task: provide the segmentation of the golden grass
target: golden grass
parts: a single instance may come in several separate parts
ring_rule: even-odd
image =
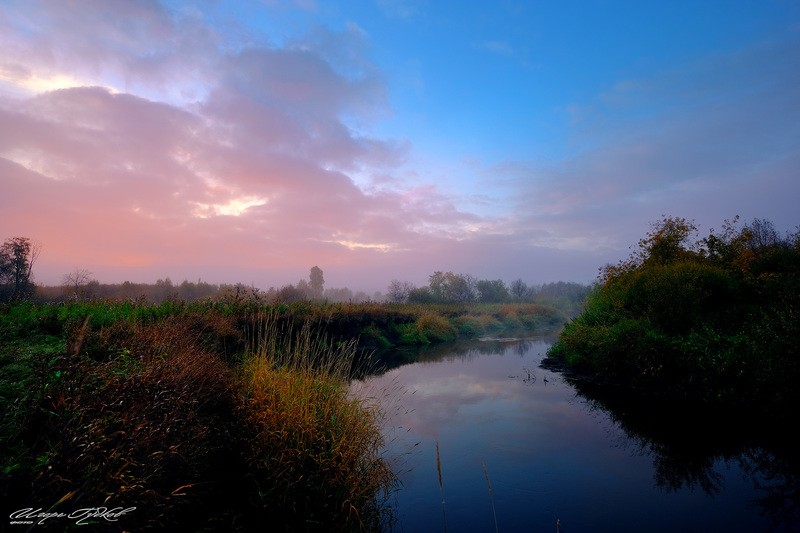
[[[246,429],[250,462],[265,507],[284,515],[291,508],[287,520],[306,530],[317,524],[335,530],[356,530],[377,529],[384,517],[381,502],[394,482],[394,477],[388,465],[380,456],[383,441],[377,408],[348,395],[347,381],[355,355],[355,342],[330,346],[324,338],[313,336],[307,324],[295,332],[289,325],[278,326],[273,317],[264,314],[257,322],[260,326],[252,335],[251,347],[242,365],[239,410]]]

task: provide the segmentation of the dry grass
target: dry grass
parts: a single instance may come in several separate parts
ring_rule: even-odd
[[[251,348],[243,363],[239,388],[239,412],[247,432],[248,458],[264,506],[294,530],[377,530],[384,517],[381,502],[394,482],[393,474],[380,455],[383,439],[378,422],[380,418],[374,407],[348,396],[347,379],[352,371],[355,352],[355,342],[330,346],[324,338],[312,335],[308,324],[296,331],[288,324],[279,325],[271,315],[262,315],[258,321],[259,327],[251,335]]]
[[[48,414],[40,446],[45,467],[33,482],[32,493],[49,505],[56,501],[68,508],[111,505],[135,506],[148,511],[133,518],[139,528],[158,527],[180,517],[184,506],[190,506],[205,488],[201,483],[222,444],[222,414],[230,411],[230,377],[228,368],[217,358],[205,352],[196,345],[185,323],[176,321],[133,327],[135,341],[122,352],[102,363],[68,353],[59,367],[61,377],[44,401]]]

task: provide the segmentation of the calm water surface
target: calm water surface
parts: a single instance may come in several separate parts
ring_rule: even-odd
[[[778,471],[783,459],[756,447],[718,451],[706,449],[705,439],[715,439],[694,426],[670,428],[666,432],[683,432],[674,439],[632,432],[624,413],[611,413],[584,397],[559,373],[538,367],[550,343],[543,339],[513,340],[494,339],[463,347],[451,347],[404,356],[406,360],[415,360],[353,384],[355,392],[379,400],[385,412],[386,457],[392,461],[401,483],[390,499],[396,517],[391,532],[557,532],[673,532],[729,532],[798,531],[796,476]],[[438,442],[442,485],[437,467]]]

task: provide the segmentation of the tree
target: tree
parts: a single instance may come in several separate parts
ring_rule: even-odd
[[[651,264],[663,265],[672,263],[679,260],[686,259],[694,255],[690,248],[689,238],[696,233],[697,228],[693,222],[680,217],[673,217],[663,216],[661,221],[653,224],[646,236],[638,242],[639,250],[632,259],[636,266]]]
[[[310,296],[313,298],[321,298],[323,295],[324,286],[324,282],[323,271],[317,266],[315,266],[310,269],[310,284],[309,282]]]
[[[669,265],[677,262],[696,259],[704,253],[701,247],[701,243],[690,243],[688,239],[696,233],[697,228],[693,222],[680,217],[672,217],[664,215],[661,221],[651,224],[651,228],[644,238],[638,240],[638,250],[634,251],[628,259],[621,261],[616,265],[606,265],[600,269],[599,280],[606,284],[623,275],[633,272],[640,267]]]
[[[506,302],[509,298],[509,293],[505,283],[500,279],[495,280],[481,280],[477,281],[476,285],[479,301],[486,303],[491,302]]]
[[[429,292],[436,301],[444,301],[445,297],[445,285],[446,281],[445,274],[440,271],[436,271],[431,275],[429,277]]]
[[[290,284],[280,287],[275,296],[275,303],[290,303],[304,300],[306,296],[302,290]]]
[[[445,292],[445,300],[452,302],[467,303],[475,300],[477,291],[475,278],[468,274],[455,274],[448,271],[445,275],[445,282],[444,286]]]
[[[387,295],[388,300],[393,303],[403,303],[407,302],[410,294],[415,287],[410,282],[393,279],[390,283],[388,288]]]
[[[522,301],[529,293],[529,289],[526,283],[521,279],[516,279],[511,283],[510,288],[510,292],[514,299],[518,301]]]
[[[450,271],[446,272],[436,271],[429,278],[429,293],[434,301],[441,302],[457,302],[462,303],[474,301],[477,295],[476,280],[471,275],[465,274],[455,274]]]
[[[748,242],[750,248],[755,251],[766,248],[775,247],[781,244],[782,240],[774,225],[770,220],[755,218],[751,223],[744,228]]]
[[[346,287],[341,288],[331,288],[325,289],[323,296],[327,301],[332,302],[348,302],[353,301],[354,297],[352,290]]]
[[[87,297],[87,286],[92,280],[92,273],[86,269],[77,269],[65,275],[62,282],[65,292],[69,294],[69,296],[75,299],[81,299]]]
[[[311,298],[311,288],[309,284],[304,278],[298,281],[295,287],[298,292],[302,295],[302,300],[306,300]]]
[[[41,250],[41,246],[24,237],[16,237],[6,240],[0,248],[0,300],[10,301],[28,298],[34,294],[35,286],[32,282],[32,272],[33,266]]]
[[[411,290],[409,292],[407,300],[410,303],[433,303],[439,301],[435,295],[432,292],[429,287],[419,287]]]

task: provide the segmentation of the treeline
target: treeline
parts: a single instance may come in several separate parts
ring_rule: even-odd
[[[99,300],[143,300],[154,304],[170,300],[192,301],[200,299],[229,300],[249,300],[265,304],[285,304],[307,301],[338,303],[382,302],[422,304],[459,303],[531,303],[556,307],[569,318],[579,313],[592,286],[573,282],[559,282],[531,286],[519,278],[508,284],[501,279],[478,279],[471,275],[437,271],[429,276],[428,285],[418,287],[408,281],[392,280],[385,294],[379,291],[371,295],[359,290],[354,291],[346,287],[326,289],[323,270],[316,265],[310,269],[308,279],[301,279],[296,283],[262,290],[252,285],[241,284],[212,284],[199,279],[195,282],[185,280],[176,285],[169,277],[150,283],[136,283],[128,281],[117,284],[99,283],[87,269],[77,269],[64,275],[61,286],[38,286],[33,283],[32,270],[42,246],[32,242],[28,238],[16,237],[6,241],[0,248],[0,302],[31,300],[40,303]]]
[[[586,297],[591,290],[591,286],[574,282],[559,282],[536,285],[529,285],[521,279],[516,279],[508,285],[501,279],[490,280],[486,279],[478,279],[468,274],[455,274],[451,272],[436,271],[429,277],[429,285],[418,287],[407,281],[392,280],[387,290],[387,301],[398,303],[534,303],[556,307],[570,317],[578,314]]]
[[[289,284],[264,290],[254,286],[241,283],[231,284],[215,284],[200,280],[195,282],[186,280],[176,284],[169,278],[160,279],[153,283],[137,283],[126,281],[120,284],[105,284],[91,278],[75,283],[75,272],[65,276],[65,282],[59,286],[34,286],[30,297],[40,303],[51,303],[69,301],[82,301],[98,299],[129,300],[141,299],[153,303],[159,303],[170,300],[191,301],[208,298],[216,300],[226,300],[237,299],[254,300],[265,304],[290,303],[305,301],[326,301],[332,303],[382,301],[384,296],[379,292],[369,295],[363,291],[354,291],[346,287],[338,288],[317,289],[306,280],[302,279],[296,284]]]
[[[693,241],[697,228],[686,219],[665,217],[639,243],[638,250],[625,260],[601,269],[599,286],[588,297],[584,313],[566,325],[548,358],[592,379],[624,385],[643,394],[719,406],[776,413],[788,413],[800,403],[798,384],[800,371],[800,231],[781,236],[770,221],[758,219],[738,228],[738,218],[724,224],[721,233],[712,229],[707,237]]]

